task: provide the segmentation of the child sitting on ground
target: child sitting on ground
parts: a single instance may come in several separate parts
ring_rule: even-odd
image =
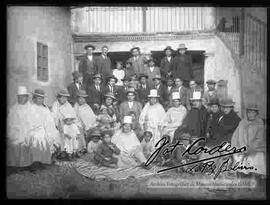
[[[95,130],[95,132],[94,130],[92,134],[91,132],[91,139],[87,146],[87,152],[89,153],[90,159],[91,160],[93,160],[94,156],[97,151],[98,146],[103,142],[100,139],[101,134],[100,133],[98,130]]]
[[[146,159],[148,159],[155,150],[155,148],[152,142],[150,142],[153,135],[152,136],[152,132],[148,131],[145,131],[143,135],[143,141],[142,139],[141,144],[143,151],[143,153]]]
[[[114,155],[114,154],[119,155],[120,153],[119,147],[118,149],[117,146],[111,142],[111,133],[109,132],[104,132],[103,135],[102,139],[102,143],[98,146],[97,151],[94,157],[94,159],[98,166],[103,166],[113,168],[117,168],[117,164],[118,160]]]
[[[71,115],[67,115],[63,121],[64,123],[63,127],[64,139],[64,149],[68,154],[70,158],[77,157],[78,157],[78,154],[77,154],[79,146],[79,139],[81,134],[76,124],[74,123],[75,117]]]

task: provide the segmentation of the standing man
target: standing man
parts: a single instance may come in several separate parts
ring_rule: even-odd
[[[146,62],[146,58],[140,55],[140,48],[138,47],[134,47],[129,51],[132,53],[132,57],[127,60],[130,62],[131,62],[135,73],[137,74],[137,76],[143,73],[144,73],[144,63]]]
[[[153,78],[158,75],[160,76],[160,68],[155,66],[155,62],[153,58],[151,58],[147,61],[148,65],[145,69],[144,74],[146,74],[148,77],[148,82],[151,89],[154,85]]]
[[[192,59],[190,55],[186,55],[186,51],[187,49],[185,45],[186,44],[180,44],[178,50],[179,55],[173,58],[170,71],[171,71],[173,76],[182,78],[184,82],[184,86],[187,87],[189,86],[189,81],[194,78],[193,77],[192,63]]]
[[[160,70],[162,77],[166,78],[170,76],[171,75],[170,68],[171,64],[172,66],[172,62],[173,56],[172,58],[173,48],[172,50],[171,46],[167,46],[164,50],[166,56],[162,58],[160,65]]]
[[[105,80],[109,75],[112,75],[111,60],[107,55],[108,53],[108,46],[104,45],[101,49],[102,52],[100,56],[96,57],[96,69],[97,73],[101,73]]]
[[[138,95],[138,99],[141,103],[143,108],[144,106],[148,101],[148,95],[150,91],[150,88],[147,82],[148,76],[143,74],[139,76],[139,82],[140,82],[139,86],[137,90]]]
[[[85,88],[85,86],[83,84],[83,77],[81,73],[77,71],[76,71],[72,73],[73,77],[73,82],[70,84],[69,84],[67,88],[70,95],[70,97],[68,99],[69,103],[73,106],[77,100],[77,95],[80,90],[84,90]]]
[[[154,85],[153,89],[156,89],[158,93],[159,97],[160,96],[159,100],[160,104],[164,106],[165,107],[168,103],[168,98],[166,90],[167,90],[165,85],[161,83],[161,77],[160,75],[156,75],[153,79],[154,83]]]
[[[84,47],[86,51],[86,55],[82,58],[79,64],[79,72],[81,72],[83,76],[83,85],[84,83],[85,87],[90,86],[93,82],[93,76],[96,72],[95,63],[95,57],[93,56],[93,52],[95,49],[95,47],[93,45],[89,44]]]

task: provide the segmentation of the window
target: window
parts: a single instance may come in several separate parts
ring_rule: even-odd
[[[48,80],[48,46],[44,44],[37,42],[37,79],[40,81],[47,82]]]

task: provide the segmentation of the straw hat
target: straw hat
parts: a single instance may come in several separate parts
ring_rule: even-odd
[[[19,86],[17,91],[17,95],[30,95],[30,93],[28,93],[27,88],[24,86]]]
[[[79,97],[88,97],[88,96],[85,90],[79,90],[78,94],[76,95]]]
[[[195,85],[196,83],[196,81],[192,80],[189,82],[189,85]]]
[[[111,79],[115,79],[115,83],[119,82],[118,81],[118,79],[113,75],[109,75],[107,78],[107,82]]]
[[[142,77],[146,77],[144,78],[148,79],[148,75],[144,74],[140,74],[139,78],[138,76],[139,81]]]
[[[174,51],[171,46],[167,46],[164,50],[164,51],[169,50],[171,50],[173,52]]]
[[[197,91],[193,92],[193,94],[192,98],[189,99],[191,100],[201,100],[201,92],[195,92]]]
[[[64,116],[64,120],[69,119],[75,119],[76,118],[75,113],[65,113]]]
[[[136,94],[136,92],[134,88],[132,86],[130,89],[129,87],[126,93],[127,96],[129,92],[130,93]]]
[[[186,44],[179,44],[178,50],[183,49],[187,50],[186,49],[188,48],[184,45]]]
[[[116,100],[116,99],[113,93],[109,92],[103,96],[105,97],[109,97],[115,100]]]
[[[157,79],[161,80],[161,76],[159,75],[154,75],[156,76],[151,79],[153,80]]]
[[[57,95],[63,96],[70,97],[70,95],[67,89],[65,88],[63,89],[61,89],[61,90],[57,92]]]
[[[248,104],[247,108],[245,109],[250,110],[260,111],[259,110],[259,108],[257,104]]]
[[[226,107],[231,107],[235,105],[233,104],[235,104],[231,98],[226,98],[228,99],[222,99],[220,103],[221,106]]]
[[[46,95],[44,90],[40,89],[35,89],[33,93],[31,93],[35,96],[45,97]]]
[[[93,49],[94,50],[95,50],[95,46],[91,45],[92,44],[88,44],[84,47],[86,51],[89,47]]]
[[[140,51],[140,48],[138,47],[132,47],[130,50],[131,54],[135,48],[136,49],[139,51]]]
[[[180,93],[178,92],[173,92],[172,95],[172,100],[180,100],[181,98],[180,97]]]
[[[155,89],[151,89],[150,91],[150,95],[149,93],[148,97],[156,97],[157,98],[161,96],[158,95],[158,91]]]
[[[123,120],[123,124],[132,124],[132,116],[124,116]]]

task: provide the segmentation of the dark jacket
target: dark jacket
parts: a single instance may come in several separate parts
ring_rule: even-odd
[[[139,119],[140,114],[142,110],[142,106],[140,102],[135,101],[133,102],[133,106],[130,108],[128,104],[128,101],[125,101],[121,103],[119,109],[121,118],[122,120],[124,116],[128,115],[129,112],[132,111],[136,113],[136,118]]]
[[[79,72],[81,72],[83,76],[83,82],[85,86],[88,86],[92,84],[93,82],[93,75],[97,72],[96,67],[96,58],[97,57],[93,56],[92,61],[89,60],[86,54],[80,61],[79,66]]]
[[[144,107],[144,106],[148,101],[148,96],[150,92],[150,88],[148,84],[146,84],[146,89],[144,89],[141,85],[140,83],[138,90],[137,88],[138,99],[141,103],[143,107]]]
[[[180,90],[180,97],[182,105],[186,107],[190,106],[189,93],[188,88],[187,88],[184,86],[182,86]],[[175,85],[173,88],[171,88],[169,95],[169,103],[171,107],[172,105],[172,93],[175,92],[179,92],[179,87],[178,89]]]
[[[111,59],[107,56],[107,57],[105,60],[101,54],[100,56],[96,57],[96,62],[95,60],[96,64],[95,63],[96,67],[96,71],[101,74],[102,74],[104,78],[109,77],[107,76],[112,75]]]
[[[166,78],[169,71],[170,71],[170,67],[172,66],[173,57],[171,57],[170,63],[168,60],[166,56],[162,58],[160,65],[160,71],[162,76]]]
[[[190,55],[179,55],[173,58],[170,70],[171,71],[173,76],[175,77],[179,77],[186,81],[191,81],[189,80],[193,79],[192,61],[192,59]]]
[[[79,91],[78,87],[76,85],[74,81],[72,84],[71,82],[71,84],[67,86],[68,91],[70,95],[69,99],[68,97],[68,102],[73,106],[77,101],[77,95]],[[86,89],[85,85],[82,85],[81,88],[81,90],[85,90]]]
[[[217,144],[220,144],[225,141],[230,143],[231,142],[231,138],[233,133],[237,127],[241,119],[234,111],[231,111],[230,113],[226,115],[224,114],[223,116],[218,123],[218,126],[217,131],[215,136],[214,136],[217,140],[216,139]]]
[[[126,93],[128,89],[128,87],[123,87],[125,86],[118,88],[118,95],[119,99],[118,97],[120,103],[126,100],[127,98],[126,97]]]
[[[104,86],[102,90],[102,94],[104,95],[108,93],[109,92],[111,92],[108,84]],[[117,100],[118,98],[119,100],[119,94],[118,90],[116,86],[114,86],[113,89],[113,93]]]
[[[161,83],[158,89],[157,90],[159,96],[160,94],[159,100],[160,104],[164,105],[163,106],[167,104],[168,104],[169,97],[168,97],[167,93],[167,89],[165,85]],[[155,85],[154,87],[153,85],[152,89],[156,89]]]
[[[87,102],[91,107],[93,110],[94,106],[92,105],[96,104],[101,105],[103,100],[103,91],[104,87],[102,85],[98,86],[100,87],[100,91],[97,90],[95,85],[93,84],[90,86],[88,86],[86,91],[88,95]]]

